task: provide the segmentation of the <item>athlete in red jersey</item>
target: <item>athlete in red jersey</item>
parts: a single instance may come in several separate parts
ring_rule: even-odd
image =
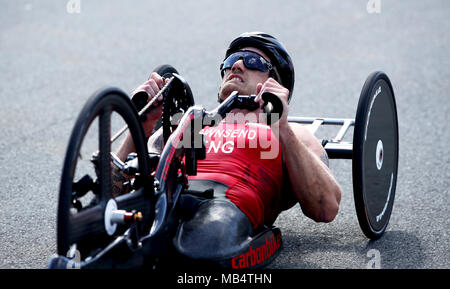
[[[279,212],[292,206],[298,201],[305,215],[318,222],[331,222],[337,214],[341,195],[340,187],[328,168],[328,159],[325,151],[317,139],[302,125],[288,123],[289,104],[294,86],[294,71],[292,62],[284,46],[273,37],[263,33],[244,33],[231,43],[221,66],[222,82],[219,92],[219,101],[226,99],[234,90],[243,95],[257,94],[255,101],[262,103],[261,96],[263,92],[269,92],[279,97],[283,104],[283,113],[275,126],[271,127],[255,122],[230,122],[226,119],[216,127],[207,127],[202,132],[208,140],[206,159],[198,162],[198,175],[191,178],[192,184],[206,182],[215,186],[215,196],[219,200],[221,195],[242,211],[254,229],[274,221]],[[161,133],[150,134],[154,127],[157,119],[161,117],[161,103],[156,103],[157,108],[148,113],[144,128],[149,139],[149,149],[158,151],[162,149]],[[164,85],[164,80],[154,72],[150,79],[134,91],[147,91],[150,101]],[[219,206],[205,206],[203,200],[193,205],[200,212],[193,211],[192,222],[196,222],[196,215],[208,216],[213,222]],[[124,160],[133,147],[131,138],[127,138],[116,154]],[[270,149],[261,143],[252,144],[252,137],[270,139]],[[245,116],[259,115],[261,108],[253,112],[235,109],[232,113],[241,113]],[[211,239],[220,235],[212,232]],[[220,204],[214,200],[207,203]],[[276,153],[270,151],[275,149]]]
[[[217,127],[207,127],[201,131],[206,141],[206,159],[198,162],[197,175],[189,178],[213,180],[224,184],[228,187],[225,193],[226,198],[232,202],[246,214],[255,229],[262,224],[268,223],[275,218],[278,213],[278,205],[283,183],[283,175],[281,155],[278,140],[269,126],[255,123],[233,123],[221,122]]]

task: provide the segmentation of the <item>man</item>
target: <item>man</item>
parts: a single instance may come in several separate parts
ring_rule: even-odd
[[[337,214],[341,197],[340,187],[329,170],[327,154],[318,140],[304,126],[288,122],[289,105],[294,85],[294,68],[290,57],[283,45],[273,37],[264,33],[252,32],[242,34],[231,43],[221,66],[222,83],[218,94],[219,102],[224,100],[234,91],[238,91],[240,95],[257,95],[255,101],[262,105],[261,95],[265,92],[269,92],[279,97],[283,105],[283,112],[275,127],[248,122],[242,123],[232,121],[233,133],[229,133],[224,140],[228,116],[214,128],[207,127],[202,132],[205,136],[207,144],[207,155],[205,159],[198,161],[198,174],[190,178],[191,187],[200,191],[210,187],[214,187],[214,196],[213,200],[192,196],[187,196],[181,200],[181,206],[188,211],[185,224],[181,224],[177,237],[176,246],[180,252],[196,251],[193,247],[198,246],[204,238],[220,238],[221,244],[225,235],[253,234],[266,225],[271,225],[281,211],[288,209],[298,202],[304,214],[317,222],[331,222]],[[161,133],[158,132],[150,136],[156,121],[161,115],[161,99],[155,105],[155,109],[148,113],[144,126],[145,134],[150,137],[148,142],[150,151],[160,151],[162,147]],[[258,144],[250,145],[252,135],[256,136],[264,132],[271,140],[271,144],[279,147],[278,153],[267,158],[262,158],[263,147]],[[146,91],[151,100],[164,85],[164,80],[154,72],[148,80],[133,92]],[[117,153],[123,160],[132,149],[132,145],[128,137]],[[261,114],[261,108],[255,111],[241,110],[235,109],[232,113],[240,113],[245,116]],[[217,213],[229,215],[221,226],[214,222]],[[188,233],[199,227],[206,228],[193,237]],[[204,248],[197,248],[196,254],[202,254]],[[223,147],[226,139],[232,147]],[[235,147],[240,141],[243,145]],[[218,250],[214,246],[210,250]]]

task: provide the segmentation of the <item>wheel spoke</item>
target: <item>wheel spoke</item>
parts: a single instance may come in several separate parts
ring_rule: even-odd
[[[96,236],[101,235],[105,233],[103,217],[103,210],[102,206],[97,205],[97,206],[84,210],[76,214],[71,216],[71,229],[69,239],[72,244],[76,243],[87,238],[93,238]]]
[[[110,159],[111,143],[111,106],[105,106],[101,112],[99,118],[99,169],[100,191],[101,201],[106,203],[111,197],[111,163]]]

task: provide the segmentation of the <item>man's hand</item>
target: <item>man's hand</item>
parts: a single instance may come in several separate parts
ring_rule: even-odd
[[[164,80],[160,75],[155,72],[153,72],[148,80],[138,87],[132,92],[132,96],[138,93],[143,92],[147,93],[148,97],[147,102],[153,99],[169,80],[168,78]],[[161,94],[153,105],[154,107],[149,112],[145,114],[145,121],[143,122],[143,126],[147,139],[151,134],[152,132],[157,120],[161,118],[162,112],[162,102],[163,98]]]
[[[154,72],[146,82],[139,86],[132,92],[132,96],[138,93],[145,92],[148,96],[147,102],[153,99],[161,89],[168,82],[168,78],[164,81],[162,77],[158,74]],[[162,99],[163,99],[162,95],[153,103],[154,107],[150,111],[145,114],[145,119],[142,124],[143,124],[144,131],[147,139],[149,138],[154,128],[157,121],[162,115]],[[135,149],[133,141],[129,132],[128,132],[125,138],[115,153],[123,162],[125,160],[129,153],[133,152]]]
[[[279,124],[281,128],[288,125],[287,117],[289,112],[289,107],[288,103],[289,91],[288,89],[284,87],[273,78],[269,78],[263,83],[258,83],[256,89],[257,97],[255,98],[255,102],[259,102],[263,106],[262,93],[268,92],[278,96],[281,101],[283,105],[283,114],[279,118]]]

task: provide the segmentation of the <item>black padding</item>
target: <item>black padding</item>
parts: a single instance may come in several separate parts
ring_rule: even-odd
[[[189,190],[204,192],[211,189],[213,190],[213,194],[214,198],[219,199],[226,199],[225,196],[226,191],[228,188],[228,186],[218,181],[205,179],[190,179],[189,182]]]
[[[207,260],[222,259],[231,256],[233,256],[247,247],[252,235],[252,224],[242,211],[229,201],[221,199],[210,199],[203,202],[199,205],[197,210],[192,218],[180,224],[173,242],[175,247],[179,253],[189,258],[196,259],[209,259]]]

